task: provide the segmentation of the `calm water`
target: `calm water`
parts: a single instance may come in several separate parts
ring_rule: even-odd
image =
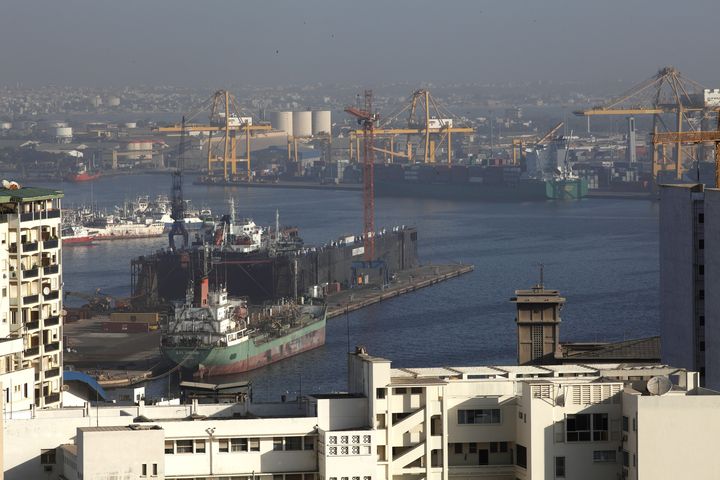
[[[392,358],[395,366],[421,366],[513,363],[515,359],[514,326],[514,305],[508,301],[515,289],[529,287],[538,280],[538,263],[544,263],[546,287],[559,289],[568,301],[563,313],[563,340],[619,340],[659,333],[657,206],[649,202],[626,200],[586,200],[568,203],[489,204],[448,202],[432,200],[379,198],[376,203],[378,227],[405,224],[419,227],[419,253],[424,263],[463,262],[475,264],[475,273],[349,315],[350,345],[364,344],[371,354]],[[251,217],[265,226],[274,223],[275,208],[279,209],[282,223],[298,225],[307,243],[323,243],[344,234],[357,233],[362,225],[360,192],[201,187],[189,185],[185,192],[196,207],[209,206],[217,213],[226,211],[229,196],[234,196],[238,215]],[[345,386],[347,338],[346,318],[329,321],[326,346],[247,375],[254,382],[256,397],[275,400],[283,393],[307,392],[343,390]],[[116,295],[128,295],[130,279],[129,259],[165,246],[165,238],[102,243],[91,247],[76,247],[64,249],[65,290],[91,292],[98,288]],[[102,179],[91,184],[56,184],[47,186],[66,190],[65,206],[90,201],[109,207],[142,194],[168,193],[170,177],[155,175]]]

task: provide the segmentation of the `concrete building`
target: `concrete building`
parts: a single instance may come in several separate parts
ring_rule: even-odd
[[[9,338],[18,339],[22,342],[22,352],[18,370],[34,368],[33,392],[23,393],[22,399],[25,404],[30,398],[34,398],[34,406],[40,408],[60,405],[62,384],[62,321],[60,215],[62,193],[52,190],[32,188],[7,189],[3,187],[0,191],[0,216],[6,231],[1,240],[8,254],[2,273],[8,277],[8,286],[3,288],[3,296],[7,295],[7,305],[1,305],[0,316],[6,315],[9,323]]]
[[[280,404],[226,403],[197,403],[168,406],[105,406],[36,410],[32,418],[7,420],[4,432],[6,478],[11,479],[40,478],[86,479],[93,478],[187,478],[293,480],[476,479],[521,480],[555,478],[614,479],[624,476],[634,479],[669,478],[661,472],[691,472],[689,478],[708,478],[716,472],[714,457],[707,451],[714,444],[696,432],[698,424],[720,427],[720,393],[698,388],[698,374],[665,366],[585,365],[482,366],[433,368],[392,368],[390,360],[372,357],[361,348],[349,356],[348,393],[310,396]],[[654,377],[662,378],[668,388],[651,395],[646,384]],[[673,451],[686,454],[684,463]]]
[[[706,195],[702,184],[687,185],[663,185],[660,190],[660,306],[662,343],[662,357],[664,362],[700,372],[702,380],[706,378],[706,348],[705,273],[706,253],[705,237],[706,219],[713,221],[705,215]],[[716,381],[706,384],[716,389],[720,384]]]

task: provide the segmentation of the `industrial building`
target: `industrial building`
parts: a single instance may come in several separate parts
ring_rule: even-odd
[[[0,310],[0,315],[5,315],[9,326],[9,337],[22,340],[22,351],[19,368],[34,368],[33,395],[23,392],[27,403],[29,408],[60,406],[62,383],[62,300],[60,220],[62,192],[37,188],[21,188],[16,184],[9,184],[9,188],[0,188],[0,221],[3,226],[0,234],[3,250],[8,252],[6,261],[2,264],[4,276],[9,277],[7,287],[3,286],[3,302],[7,297],[7,309]]]
[[[177,479],[188,478],[294,480],[389,479],[536,479],[559,478],[608,479],[625,478],[640,479],[680,477],[705,478],[714,471],[713,443],[698,433],[699,423],[710,433],[720,428],[720,394],[699,387],[697,373],[660,365],[632,366],[623,365],[475,366],[432,368],[392,368],[391,361],[369,355],[361,346],[348,356],[348,393],[316,394],[283,403],[252,403],[245,394],[238,403],[201,403],[197,398],[183,405],[148,406],[141,401],[134,405],[90,406],[35,411],[32,419],[7,419],[4,431],[5,450],[3,460],[7,479],[44,478],[138,478]]]

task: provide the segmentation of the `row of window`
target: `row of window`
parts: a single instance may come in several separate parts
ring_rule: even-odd
[[[468,453],[473,454],[478,453],[478,444],[473,442],[473,443],[453,443],[453,450],[455,454],[461,454]],[[508,452],[508,442],[489,442],[489,453],[504,453]],[[467,445],[467,448],[464,447]]]
[[[412,387],[408,388],[402,387],[397,388],[392,389],[393,394],[400,395],[409,394],[407,393],[414,394],[421,394],[424,390],[420,387]],[[386,395],[387,389],[382,387],[376,389],[376,399],[385,399]]]
[[[472,410],[458,410],[458,424],[501,424],[501,413],[500,409],[474,409]]]
[[[261,439],[257,437],[239,437],[235,438],[223,438],[217,439],[219,453],[259,452]],[[165,440],[165,454],[204,454],[207,450],[205,439],[186,439],[182,440]],[[314,450],[315,437],[311,436],[291,436],[287,437],[273,437],[273,451],[291,451]]]
[[[598,451],[593,451],[593,462],[598,463],[611,463],[616,462],[616,450],[600,450]],[[566,457],[560,456],[555,458],[554,465],[555,478],[566,478]]]
[[[340,444],[360,444],[362,439],[362,443],[368,444],[371,443],[371,435],[362,435],[362,437],[359,435],[343,435],[339,436],[333,435],[329,435],[327,444],[332,445],[338,444],[338,439]]]
[[[357,455],[371,455],[371,446],[367,445],[363,446],[357,446],[329,446],[327,449],[327,456],[332,456]]]
[[[328,480],[359,480],[362,478],[359,476],[355,476],[351,477],[329,477]],[[370,476],[364,476],[363,475],[362,480],[370,480],[373,478]]]
[[[147,477],[149,472],[151,472],[151,477],[156,477],[158,474],[158,464],[156,463],[151,464],[153,465],[146,464],[142,464],[141,467],[141,477]]]
[[[608,413],[597,413],[595,414],[585,414],[567,415],[566,420],[566,442],[592,441],[607,441],[609,428],[608,423]]]

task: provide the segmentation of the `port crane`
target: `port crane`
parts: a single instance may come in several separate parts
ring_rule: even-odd
[[[344,111],[357,119],[358,124],[362,126],[363,142],[363,177],[364,251],[364,258],[366,262],[371,263],[374,259],[374,244],[375,240],[374,215],[374,162],[375,156],[374,143],[375,125],[379,118],[378,113],[373,113],[372,104],[372,91],[367,89],[364,93],[365,106],[363,110],[357,107],[347,107]]]
[[[653,115],[653,135],[657,135],[660,129],[667,132],[682,133],[686,126],[691,130],[696,130],[689,117],[695,112],[708,112],[702,100],[702,93],[705,87],[698,83],[685,77],[675,68],[670,65],[661,69],[652,77],[634,86],[619,96],[603,104],[589,109],[576,111],[576,115],[588,117],[597,116],[622,116]],[[682,141],[675,141],[673,168],[678,179],[682,178],[683,172],[683,162]],[[658,158],[657,149],[653,149],[652,164],[653,179],[656,183],[658,172],[667,162],[664,154],[661,163]],[[663,116],[674,115],[675,125],[673,129],[668,127]]]
[[[234,96],[226,90],[218,90],[196,111],[187,117],[187,122],[184,126],[178,125],[159,127],[153,130],[163,133],[180,133],[184,130],[188,135],[197,132],[208,134],[207,149],[207,167],[208,175],[214,175],[214,166],[218,163],[222,163],[222,177],[226,180],[237,175],[237,162],[244,162],[246,166],[246,178],[249,182],[252,178],[251,169],[250,138],[255,132],[268,131],[273,127],[269,125],[253,125],[251,116],[243,115]],[[237,145],[238,137],[244,133],[246,159],[237,159]],[[209,124],[190,123],[202,113],[209,111]]]
[[[532,137],[528,138],[514,138],[512,141],[512,152],[513,164],[518,165],[521,158],[524,158],[524,146],[527,144],[531,144],[537,147],[543,146],[547,144],[564,125],[563,120],[555,125],[539,139],[535,140]]]
[[[168,234],[169,240],[169,247],[174,250],[175,248],[175,236],[182,236],[183,240],[183,248],[187,248],[189,235],[185,225],[184,220],[186,207],[183,196],[183,180],[182,178],[184,166],[185,150],[186,145],[185,130],[186,123],[183,115],[181,126],[181,131],[180,142],[178,148],[178,154],[176,162],[176,168],[172,175],[171,204],[171,216],[173,223]]]
[[[411,94],[410,101],[398,110],[385,117],[381,124],[376,126],[373,133],[374,137],[387,137],[389,141],[389,149],[384,149],[373,146],[373,151],[389,155],[390,161],[394,163],[396,157],[406,158],[409,163],[414,163],[415,153],[411,148],[410,137],[419,136],[422,140],[424,147],[422,163],[436,163],[436,150],[445,142],[447,149],[447,164],[452,165],[452,134],[471,134],[475,132],[473,128],[457,126],[458,119],[436,101],[429,91],[425,89],[418,89]],[[364,129],[350,131],[350,157],[354,159],[353,150],[353,141],[355,144],[355,151],[360,153],[360,137],[365,135]],[[400,152],[394,150],[394,138],[398,135],[406,135],[407,152]],[[396,127],[392,126],[407,112],[406,127]],[[434,140],[439,137],[439,142]]]
[[[667,132],[654,133],[652,137],[653,143],[653,150],[657,150],[658,147],[669,144],[685,144],[700,145],[708,143],[714,143],[715,188],[720,188],[720,119],[719,117],[716,131]]]

